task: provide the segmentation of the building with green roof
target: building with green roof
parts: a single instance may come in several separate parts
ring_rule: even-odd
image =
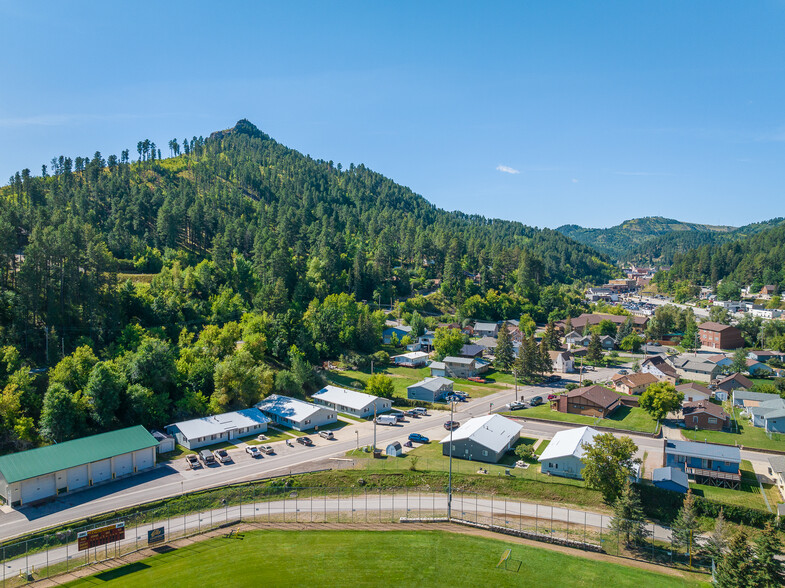
[[[0,495],[7,504],[16,507],[50,499],[62,494],[89,487],[150,469],[155,466],[155,455],[158,442],[143,426],[136,426],[8,455],[0,456]]]

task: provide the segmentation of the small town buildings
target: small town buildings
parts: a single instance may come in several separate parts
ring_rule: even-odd
[[[392,457],[399,457],[403,455],[403,447],[399,441],[395,441],[389,444],[388,444],[385,450],[386,455]]]
[[[473,329],[474,335],[478,337],[490,337],[495,338],[498,336],[499,326],[497,323],[485,322],[475,322]]]
[[[566,334],[564,338],[564,343],[569,346],[584,346],[588,344],[588,342],[584,343],[584,340],[588,338],[574,330]]]
[[[742,389],[749,390],[753,385],[752,381],[751,381],[743,375],[739,373],[734,373],[719,380],[716,384],[716,389],[725,391],[729,394],[733,394],[734,391]]]
[[[721,373],[722,369],[716,364],[709,361],[705,361],[701,356],[694,356],[686,354],[667,358],[667,360],[675,369],[680,378],[689,379],[694,379],[709,382]]]
[[[685,441],[665,440],[665,466],[684,470],[687,475],[699,483],[710,485],[727,487],[738,489],[741,477],[739,469],[741,461],[740,447]]]
[[[703,346],[716,349],[736,349],[745,345],[744,339],[741,332],[738,328],[709,321],[699,325],[698,329],[700,341]]]
[[[204,417],[176,423],[167,426],[166,431],[174,436],[178,444],[192,450],[203,446],[215,444],[246,436],[259,434],[267,431],[267,425],[270,419],[265,417],[256,407],[242,410]]]
[[[762,402],[757,406],[753,406],[745,410],[750,414],[752,426],[763,428],[767,432],[785,433],[785,399],[771,393],[772,398]]]
[[[748,359],[753,359],[764,363],[769,361],[773,359],[780,361],[785,362],[785,353],[777,351],[767,350],[751,350],[747,355]]]
[[[455,378],[464,378],[475,377],[479,374],[488,370],[488,364],[477,358],[470,358],[447,356],[441,361],[444,365],[444,375]]]
[[[552,364],[553,371],[564,373],[574,373],[575,371],[573,354],[568,351],[548,351]]]
[[[623,375],[618,378],[613,378],[614,385],[617,392],[630,395],[641,394],[652,384],[659,382],[656,376],[650,373],[644,372],[640,372],[627,375]]]
[[[399,325],[385,328],[382,335],[384,344],[391,344],[393,336],[394,334],[397,338],[399,342],[406,336],[411,336],[412,328],[409,326]]]
[[[785,456],[777,455],[768,457],[768,474],[773,479],[774,483],[778,489],[784,502],[785,500]]]
[[[513,447],[520,437],[522,426],[513,420],[497,414],[493,414],[484,416],[473,418],[462,425],[441,441],[443,451],[443,455],[450,455],[450,446],[452,443],[452,456],[457,458],[490,463],[496,463]]]
[[[584,466],[582,459],[585,454],[585,445],[591,445],[595,436],[600,433],[591,427],[582,427],[558,431],[539,458],[541,473],[577,479],[582,479],[581,473]]]
[[[474,341],[473,340],[474,345],[482,347],[484,351],[488,352],[493,353],[499,341],[496,338],[488,336],[484,336]]]
[[[564,393],[551,400],[551,408],[560,412],[572,414],[578,414],[595,417],[606,418],[613,414],[621,405],[620,398],[618,394],[600,385],[593,385],[575,389]]]
[[[720,367],[721,370],[725,370],[729,369],[732,365],[733,361],[729,355],[720,353],[722,354],[716,354],[710,355],[705,357],[705,361],[711,362]]]
[[[158,445],[156,449],[156,453],[161,454],[168,453],[175,450],[175,441],[174,436],[158,430],[154,429],[149,432],[158,441]]]
[[[719,431],[730,427],[730,416],[723,410],[721,406],[713,403],[708,400],[702,400],[694,402],[684,402],[682,406],[682,412],[684,424],[686,428]]]
[[[619,326],[626,322],[629,317],[624,315],[598,314],[593,314],[583,313],[579,317],[571,319],[572,329],[578,332],[583,332],[584,328],[590,328],[598,324],[603,320],[609,320]],[[636,316],[632,316],[633,329],[638,332],[643,332],[648,322],[648,317]],[[561,321],[558,323],[563,330],[566,321]]]
[[[733,406],[741,407],[745,409],[758,406],[762,403],[778,397],[776,394],[755,392],[742,389],[737,389],[732,392],[732,402]]]
[[[661,356],[656,356],[645,359],[641,364],[641,372],[652,374],[661,380],[667,381],[673,384],[678,384],[680,378],[675,368],[667,362],[665,358]]]
[[[618,294],[616,291],[610,288],[595,287],[591,287],[586,290],[585,299],[589,302],[596,302],[600,300],[615,302],[619,300]]]
[[[157,441],[143,426],[136,426],[24,451],[0,456],[0,497],[9,505],[14,508],[52,499],[63,494],[86,488],[151,469],[155,466]]]
[[[443,377],[447,375],[446,366],[443,362],[437,362],[435,361],[430,363],[429,368],[431,377]]]
[[[684,402],[690,402],[707,401],[712,397],[712,393],[710,389],[694,382],[690,382],[676,387],[676,390],[684,394]]]
[[[753,377],[762,375],[767,376],[773,374],[774,372],[773,368],[759,361],[748,358],[746,361],[747,371]]]
[[[327,407],[341,413],[349,414],[361,418],[366,418],[389,411],[392,406],[392,400],[332,385],[328,385],[312,395],[312,399],[315,404]]]
[[[273,394],[255,405],[260,410],[274,422],[299,431],[304,431],[337,423],[337,412],[333,409],[317,405],[293,398],[281,395]]]
[[[453,382],[446,378],[437,376],[428,378],[407,387],[407,398],[413,400],[418,400],[431,403],[440,401],[453,392]]]
[[[756,318],[769,319],[777,319],[781,317],[783,313],[783,311],[779,309],[775,309],[767,308],[758,305],[754,305],[750,311],[751,315]]]
[[[689,482],[688,477],[685,471],[681,469],[672,467],[657,468],[653,471],[652,478],[653,485],[660,488],[686,494],[689,488]]]
[[[472,358],[481,357],[485,349],[485,348],[477,344],[464,344],[459,353],[459,357]]]
[[[614,349],[615,345],[615,338],[609,335],[605,335],[600,337],[600,344],[602,348],[606,350],[610,350]]]
[[[420,367],[424,367],[427,363],[430,354],[419,351],[414,351],[391,357],[393,364],[404,367],[411,367],[415,368]]]

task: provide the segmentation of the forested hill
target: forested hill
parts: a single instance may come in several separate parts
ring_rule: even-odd
[[[681,232],[702,234],[721,233],[733,231],[735,227],[709,225],[689,223],[661,217],[645,217],[625,221],[616,226],[605,229],[586,228],[575,225],[564,225],[556,229],[563,234],[582,243],[590,245],[596,249],[609,255],[615,259],[626,259],[637,246],[661,235],[673,236]]]
[[[715,285],[720,279],[728,279],[742,285],[748,285],[753,283],[778,285],[779,291],[785,290],[785,225],[781,222],[776,226],[739,240],[719,245],[707,245],[676,255],[668,277],[673,281],[685,279],[697,284]]]

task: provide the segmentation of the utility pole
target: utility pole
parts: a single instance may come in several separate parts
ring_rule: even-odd
[[[375,456],[376,448],[377,430],[376,432],[377,422],[376,420],[377,416],[377,408],[375,403],[374,405],[374,415],[373,444],[373,448],[374,456]]]
[[[454,409],[454,399],[449,402],[451,407],[450,426],[450,439],[449,462],[448,494],[448,523],[451,519],[452,486],[452,461],[453,439],[453,435],[454,425],[453,421]]]

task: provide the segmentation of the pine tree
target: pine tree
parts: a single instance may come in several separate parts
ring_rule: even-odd
[[[719,561],[716,567],[714,579],[715,585],[721,588],[743,588],[751,585],[750,581],[756,577],[756,565],[753,559],[753,554],[748,544],[748,536],[744,530],[740,530],[731,540],[727,551]]]
[[[721,508],[715,522],[715,526],[713,531],[709,535],[704,545],[704,549],[707,555],[712,558],[715,562],[719,561],[727,548],[727,529],[723,511]]]
[[[506,323],[504,323],[499,332],[497,340],[497,345],[495,351],[495,364],[501,369],[506,370],[510,368],[514,361],[514,353],[511,338]]]
[[[767,523],[765,529],[755,538],[754,553],[756,561],[757,577],[756,586],[771,588],[777,587],[785,585],[785,575],[782,562],[777,558],[782,555],[781,543],[778,535],[771,523]]]
[[[618,347],[624,339],[624,338],[633,333],[633,328],[632,317],[628,317],[626,321],[619,326],[616,336],[615,342]]]
[[[591,336],[590,342],[587,349],[587,353],[586,357],[588,361],[597,362],[602,361],[602,348],[599,336],[597,333],[593,333]]]
[[[547,323],[546,330],[541,343],[545,344],[548,350],[558,350],[560,346],[554,323],[552,321]]]
[[[688,491],[681,508],[671,528],[672,534],[672,544],[676,550],[683,548],[687,551],[694,554],[697,550],[698,546],[697,537],[698,539],[699,526],[694,504],[694,498],[692,492]]]
[[[549,374],[553,372],[553,363],[550,356],[548,347],[542,342],[539,347],[539,372],[544,375]]]
[[[626,479],[622,492],[613,505],[614,516],[611,520],[611,528],[617,532],[627,545],[639,544],[649,535],[649,531],[646,527],[645,515],[638,494],[628,479]]]

